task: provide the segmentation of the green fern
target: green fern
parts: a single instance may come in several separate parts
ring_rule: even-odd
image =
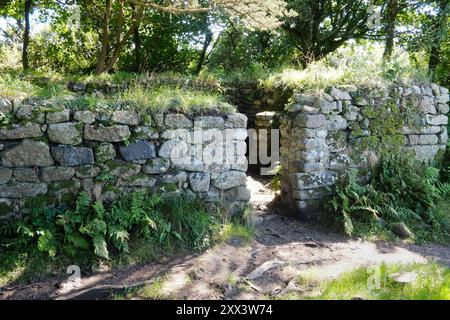
[[[331,202],[331,208],[342,220],[345,232],[350,235],[363,232],[369,234],[390,231],[386,229],[390,223],[403,222],[410,226],[419,235],[419,239],[443,239],[444,235],[450,234],[450,219],[449,215],[442,214],[442,210],[436,209],[440,202],[447,201],[450,194],[450,183],[441,182],[441,173],[439,169],[414,160],[407,156],[392,155],[382,157],[374,169],[371,180],[365,185],[358,182],[358,171],[353,169],[346,171],[336,185],[335,194]],[[388,223],[380,224],[380,220]]]

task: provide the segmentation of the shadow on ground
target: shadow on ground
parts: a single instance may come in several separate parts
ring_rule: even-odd
[[[54,279],[38,284],[3,292],[3,299],[56,299],[67,298],[100,299],[111,297],[113,293],[122,292],[125,286],[151,287],[153,282],[158,281],[158,297],[176,299],[258,299],[282,295],[292,291],[300,292],[305,288],[299,288],[296,281],[301,273],[307,272],[312,273],[321,278],[333,278],[344,272],[359,267],[383,263],[424,263],[430,260],[450,265],[450,251],[448,246],[430,244],[422,246],[388,242],[370,242],[344,236],[313,224],[302,223],[283,214],[285,209],[277,203],[276,194],[267,187],[269,180],[259,177],[249,177],[248,185],[252,191],[252,204],[256,217],[255,238],[249,245],[237,237],[199,254],[185,255],[170,262],[154,263],[101,273],[83,277],[80,283],[75,284],[58,279]],[[258,277],[247,280],[252,270],[261,273]],[[97,290],[88,290],[96,286]]]

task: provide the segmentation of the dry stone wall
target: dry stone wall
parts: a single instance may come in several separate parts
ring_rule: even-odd
[[[282,196],[294,211],[306,219],[316,219],[323,210],[325,198],[331,194],[331,188],[343,170],[350,168],[366,167],[371,163],[375,163],[381,153],[399,150],[412,153],[420,160],[432,160],[440,150],[444,150],[448,141],[448,130],[449,94],[448,89],[432,84],[406,86],[398,85],[388,88],[358,88],[351,86],[334,87],[324,91],[308,93],[298,93],[293,96],[294,103],[287,106],[287,111],[281,118],[281,134]]]
[[[140,113],[135,110],[123,110],[95,112],[87,110],[72,110],[43,103],[20,103],[0,98],[0,110],[2,121],[0,128],[0,219],[6,219],[26,213],[28,208],[35,203],[51,206],[62,205],[74,201],[80,191],[85,191],[95,200],[110,202],[115,200],[123,193],[143,189],[161,193],[167,197],[183,195],[190,198],[198,198],[213,205],[226,208],[229,214],[239,213],[245,206],[250,198],[250,192],[246,187],[247,161],[246,157],[247,117],[238,113],[223,114],[217,111],[206,114],[191,116],[179,113]]]

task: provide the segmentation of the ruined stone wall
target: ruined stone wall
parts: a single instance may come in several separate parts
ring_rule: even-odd
[[[163,196],[176,196],[181,194],[226,208],[229,214],[240,213],[250,198],[250,193],[246,186],[247,161],[246,157],[247,117],[238,113],[223,114],[216,110],[208,114],[191,116],[179,113],[152,113],[133,110],[98,111],[65,109],[46,102],[29,103],[25,101],[20,103],[0,98],[0,114],[2,118],[0,129],[0,218],[5,219],[23,214],[36,203],[52,206],[61,205],[74,201],[80,191],[85,191],[95,200],[110,202],[118,198],[122,193],[142,189],[162,192]]]
[[[448,105],[449,97],[448,90],[433,84],[407,86],[397,85],[390,88],[358,88],[351,86],[335,87],[325,91],[299,94],[294,94],[293,99],[294,103],[288,106],[281,120],[281,137],[282,195],[292,209],[306,219],[315,219],[322,212],[325,203],[324,199],[331,194],[330,188],[337,180],[340,172],[349,168],[366,167],[377,160],[381,153],[400,151],[414,153],[415,157],[422,160],[432,160],[440,150],[444,150],[448,141],[447,125],[449,109]]]

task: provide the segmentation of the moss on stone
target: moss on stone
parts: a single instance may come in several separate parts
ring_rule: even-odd
[[[29,209],[34,208],[44,208],[51,207],[57,204],[57,199],[49,194],[42,194],[35,197],[25,199],[24,207]],[[50,185],[49,188],[50,190]]]
[[[381,154],[399,151],[404,144],[404,135],[402,135],[402,128],[405,126],[412,126],[417,125],[418,110],[411,106],[406,108],[401,108],[396,104],[394,99],[388,99],[382,106],[364,108],[363,114],[371,119],[369,129],[371,135],[366,137],[362,137],[355,140],[354,146],[359,150],[374,150],[380,152]],[[357,137],[363,134],[362,128],[358,126],[354,126],[350,136]]]
[[[177,183],[165,183],[161,185],[160,184],[160,188],[166,192],[173,192],[178,191],[179,188]]]
[[[12,206],[4,202],[0,202],[0,216],[2,216],[6,215],[10,213],[12,209]]]

